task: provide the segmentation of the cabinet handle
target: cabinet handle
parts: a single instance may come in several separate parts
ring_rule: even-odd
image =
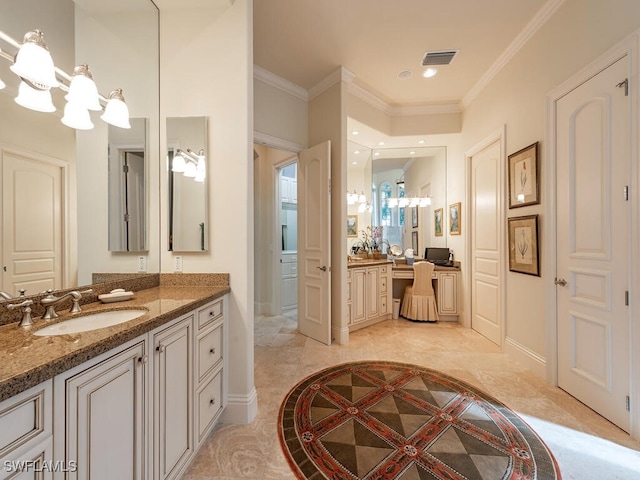
[[[148,355],[144,355],[138,358],[139,363],[144,364],[146,364],[148,361]]]
[[[211,399],[210,401],[210,405],[215,405],[215,399]]]
[[[209,352],[211,353],[209,354],[215,354],[215,348],[211,348]]]
[[[212,309],[209,313],[209,316],[214,316],[214,312]]]
[[[156,351],[160,352],[158,353],[163,353],[166,349],[166,347],[164,345],[160,344],[156,347]]]

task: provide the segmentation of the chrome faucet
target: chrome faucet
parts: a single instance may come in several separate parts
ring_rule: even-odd
[[[3,291],[0,291],[0,297],[5,300],[9,300],[13,297],[11,295]]]
[[[31,306],[34,302],[30,299],[27,299],[22,302],[18,304],[8,304],[7,307],[8,309],[12,310],[16,308],[22,308],[23,316],[19,325],[19,326],[24,327],[29,326],[33,324],[31,314]]]
[[[69,313],[73,314],[81,312],[79,302],[82,297],[82,294],[93,293],[92,288],[81,292],[77,291],[71,291],[64,294],[59,297],[54,296],[51,289],[46,291],[48,295],[40,300],[40,304],[45,307],[45,311],[42,317],[44,319],[51,319],[59,317],[54,308],[56,304],[68,297],[72,297],[73,304],[71,310],[70,308]]]

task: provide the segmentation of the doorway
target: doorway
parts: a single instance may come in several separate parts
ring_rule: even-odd
[[[279,205],[278,212],[280,213],[276,217],[276,232],[280,229],[280,269],[281,273],[280,290],[280,314],[293,320],[297,321],[298,291],[297,254],[298,219],[297,196],[297,158],[293,161],[276,168],[277,185],[276,200]]]

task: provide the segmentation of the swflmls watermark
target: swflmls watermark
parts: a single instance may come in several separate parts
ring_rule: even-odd
[[[34,472],[38,473],[45,472],[59,472],[64,473],[77,471],[77,461],[71,461],[67,462],[63,461],[41,461],[27,460],[29,461],[15,460],[12,461],[6,460],[3,465],[5,473],[24,472]]]

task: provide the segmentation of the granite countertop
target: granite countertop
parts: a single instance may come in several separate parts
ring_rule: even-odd
[[[347,264],[347,268],[354,268],[370,266],[375,266],[383,264],[391,264],[392,260],[386,258],[380,259],[376,260],[372,259],[353,260],[349,260]]]
[[[461,269],[460,262],[454,261],[452,266],[445,266],[435,265],[434,271],[458,271]],[[413,269],[413,265],[408,265],[405,263],[398,263],[392,268],[395,270],[409,270]],[[416,260],[415,264],[420,262],[425,260]]]
[[[0,326],[0,401],[4,400],[141,335],[167,322],[191,311],[229,292],[229,286],[178,286],[162,285],[134,292],[134,297],[129,301],[106,304],[96,302],[82,305],[82,312],[72,316],[67,313],[69,309],[62,309],[58,312],[60,317],[54,320],[44,320],[34,316],[32,327],[19,327],[16,323]],[[42,337],[33,335],[33,332],[49,325],[90,313],[117,309],[143,309],[148,312],[139,318],[118,325],[75,334]]]

